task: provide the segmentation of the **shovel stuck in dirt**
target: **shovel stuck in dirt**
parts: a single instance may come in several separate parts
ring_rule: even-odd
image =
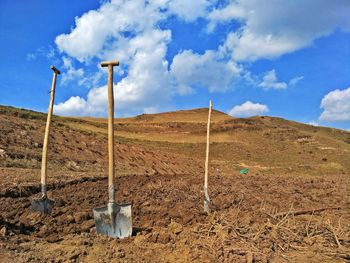
[[[212,106],[212,102],[210,99],[209,106],[208,120],[207,127],[207,132],[206,151],[205,169],[204,188],[204,210],[206,213],[210,213],[210,209],[209,204],[210,204],[210,200],[208,192],[208,175],[209,157],[209,145],[210,141],[209,140],[210,129],[210,125]]]
[[[50,93],[50,102],[49,106],[46,126],[44,138],[42,154],[41,175],[41,188],[42,196],[37,199],[33,199],[31,205],[30,209],[33,211],[40,212],[44,214],[50,214],[54,203],[55,202],[47,197],[47,188],[46,184],[47,174],[47,151],[49,139],[49,132],[50,128],[53,109],[55,93],[55,89],[57,76],[61,73],[58,69],[51,65],[51,69],[54,71],[53,76],[52,85]]]
[[[108,191],[109,201],[107,206],[92,209],[93,211],[97,233],[109,236],[115,238],[123,238],[131,236],[132,232],[131,204],[124,204],[118,205],[115,201],[114,172],[114,108],[113,85],[113,67],[119,65],[119,62],[115,61],[101,62],[101,67],[108,67],[108,138],[109,169],[108,184]]]

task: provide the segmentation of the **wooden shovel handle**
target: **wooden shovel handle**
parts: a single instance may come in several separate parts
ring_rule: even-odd
[[[205,170],[204,190],[204,192],[206,201],[210,201],[208,193],[208,175],[209,157],[209,148],[210,140],[209,142],[210,128],[211,115],[212,107],[212,102],[210,99],[209,106],[208,121],[207,126],[206,151]]]
[[[114,103],[113,80],[113,67],[119,65],[119,61],[107,61],[101,63],[101,67],[108,67],[108,154],[109,158],[108,181],[108,189],[109,203],[115,203],[115,197],[114,174]]]
[[[53,109],[55,94],[55,90],[57,75],[61,73],[58,69],[53,66],[49,67],[54,71],[50,95],[50,101],[48,111],[47,119],[44,138],[42,153],[41,174],[41,189],[43,197],[47,197],[47,188],[46,184],[47,176],[47,152],[49,140],[49,133],[51,122]]]

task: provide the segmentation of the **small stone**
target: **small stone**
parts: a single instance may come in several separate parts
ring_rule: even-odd
[[[8,231],[6,227],[5,226],[1,228],[0,233],[1,236],[4,237],[8,235]]]
[[[75,260],[78,259],[81,253],[80,251],[73,251],[71,257],[70,255],[70,260],[73,262],[77,261]]]
[[[1,149],[0,150],[0,158],[2,158],[6,157],[6,153],[5,150]]]
[[[74,170],[73,171],[79,170],[80,166],[77,166],[79,165],[75,162],[73,161],[69,161],[66,163],[66,167],[70,170]]]
[[[170,221],[172,222],[168,225],[168,227],[171,233],[176,234],[176,235],[182,232],[183,230],[183,226],[180,224],[174,221]]]
[[[91,220],[86,221],[81,224],[81,231],[84,232],[90,232],[91,228],[93,228],[95,226],[95,222],[92,218]]]
[[[125,252],[123,249],[118,249],[117,253],[116,253],[118,258],[124,258],[126,253]]]
[[[153,232],[155,233],[151,233],[148,238],[150,242],[156,243],[158,238],[159,234],[158,232]]]
[[[157,239],[157,243],[159,243],[166,244],[170,242],[171,238],[171,237],[168,233],[164,232],[161,232],[158,237]]]
[[[134,239],[134,243],[137,244],[139,244],[145,241],[146,238],[144,234],[143,236],[142,233],[138,233]]]
[[[75,221],[76,223],[80,223],[86,220],[87,220],[91,219],[91,215],[87,212],[78,212],[80,213],[76,213],[74,216]]]
[[[74,223],[75,221],[74,217],[72,215],[68,215],[66,219],[66,222],[69,223]]]
[[[38,233],[39,236],[46,236],[47,230],[48,232],[48,227],[45,225],[43,225],[40,229]]]
[[[146,201],[143,203],[143,206],[147,207],[150,206],[150,202]]]

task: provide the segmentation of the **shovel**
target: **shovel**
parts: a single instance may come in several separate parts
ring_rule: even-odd
[[[209,142],[210,127],[210,123],[212,107],[212,102],[210,99],[209,108],[208,119],[207,128],[207,132],[206,151],[205,169],[204,188],[204,210],[206,213],[210,213],[210,209],[209,204],[210,204],[210,200],[208,192],[208,175],[209,157],[209,146],[210,140]]]
[[[131,204],[122,204],[118,205],[115,201],[114,172],[114,108],[113,85],[113,67],[119,65],[119,62],[115,61],[101,62],[101,67],[108,67],[108,145],[109,163],[108,186],[108,191],[109,201],[107,206],[92,209],[93,211],[97,233],[105,235],[114,238],[123,238],[131,236],[132,232]]]
[[[45,214],[50,214],[54,203],[55,202],[47,197],[47,188],[46,184],[47,174],[47,151],[49,139],[49,133],[51,121],[54,102],[55,92],[56,81],[57,77],[60,73],[58,69],[53,66],[49,67],[54,71],[53,75],[49,107],[44,138],[42,154],[41,175],[41,188],[42,196],[37,199],[33,199],[30,208],[32,211],[39,212]]]

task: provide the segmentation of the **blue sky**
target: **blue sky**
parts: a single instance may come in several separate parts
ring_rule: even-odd
[[[99,61],[118,59],[122,65],[115,69],[115,84],[116,116],[123,116],[200,107],[207,107],[209,98],[213,100],[214,108],[239,117],[258,115],[270,115],[312,124],[346,129],[350,129],[350,15],[350,0],[329,1],[325,0],[294,1],[276,0],[247,0],[227,1],[205,0],[190,1],[174,0],[137,0],[87,1],[1,0],[0,5],[0,56],[2,60],[0,67],[0,104],[42,111],[47,110],[52,73],[48,67],[52,64],[61,70],[56,89],[55,113],[60,115],[89,116],[106,116],[107,101],[106,82],[106,70],[99,67]]]

